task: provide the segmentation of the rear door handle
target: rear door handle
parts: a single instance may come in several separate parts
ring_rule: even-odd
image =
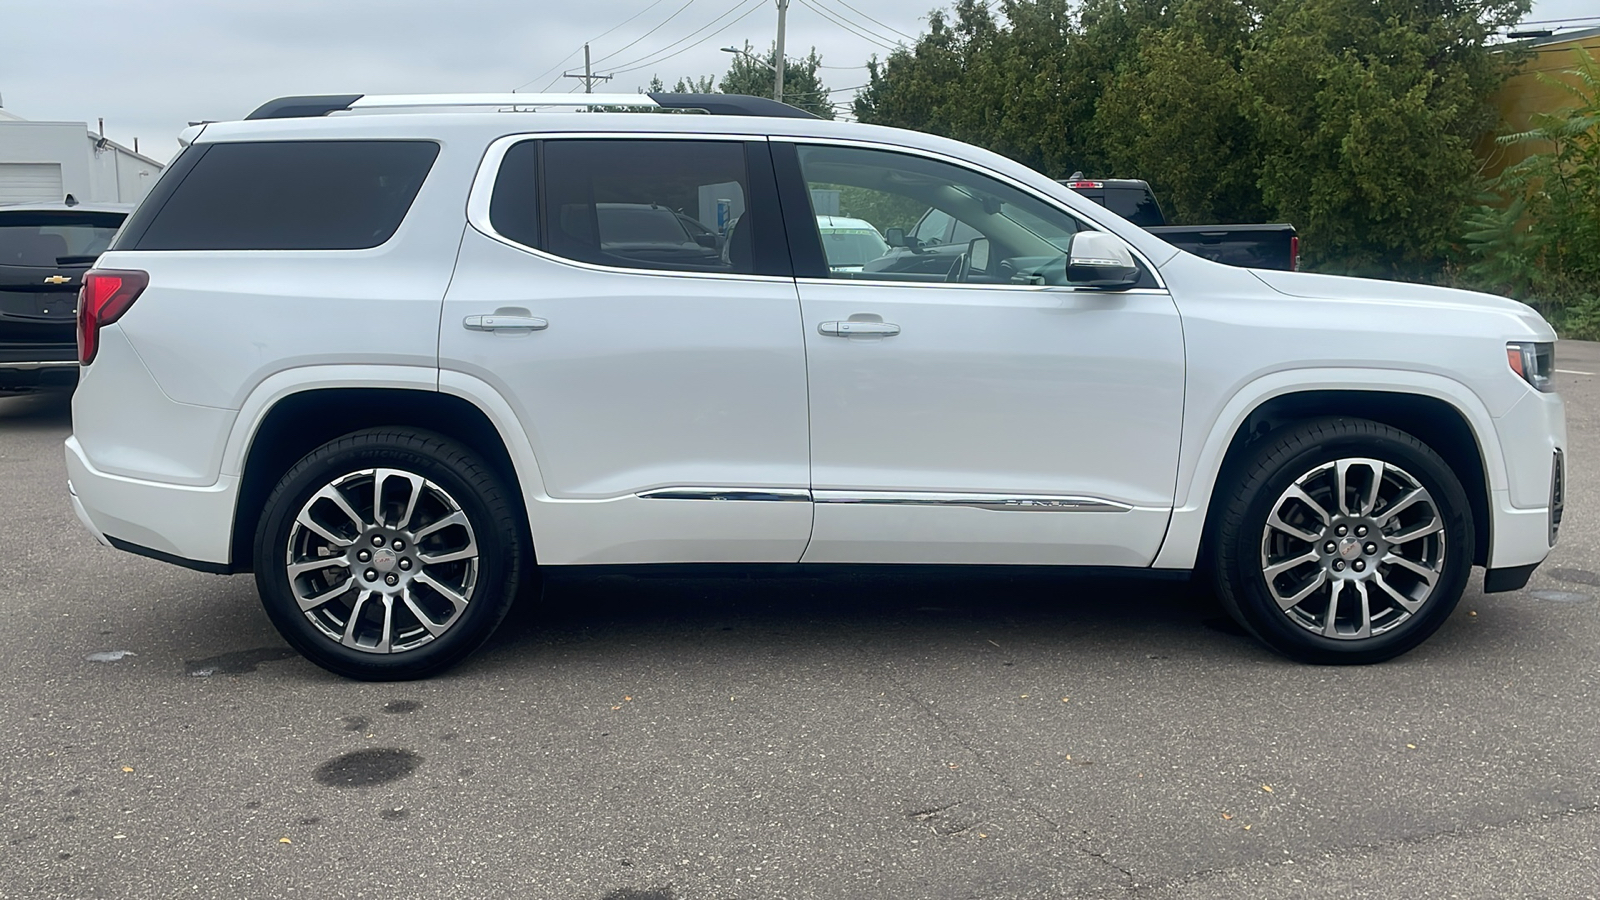
[[[547,329],[549,325],[547,319],[530,316],[496,314],[494,315],[476,315],[464,317],[463,325],[467,330],[486,331],[517,329],[536,331]]]
[[[849,320],[851,321],[836,321],[819,323],[818,330],[821,335],[847,337],[861,335],[894,336],[901,332],[900,326],[892,323]]]

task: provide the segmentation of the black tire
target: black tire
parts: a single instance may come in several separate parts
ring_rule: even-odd
[[[265,611],[287,642],[318,666],[355,680],[385,681],[425,678],[454,666],[484,642],[504,618],[518,592],[524,555],[524,530],[511,495],[491,471],[466,447],[442,435],[414,429],[380,428],[351,433],[312,451],[283,475],[264,506],[255,537],[253,569]],[[441,533],[461,535],[476,557],[436,568],[418,555],[433,537],[421,537],[408,553],[386,553],[370,565],[386,564],[387,577],[404,577],[398,566],[417,581],[404,582],[421,608],[442,608],[443,631],[434,636],[398,597],[374,597],[384,609],[393,606],[392,621],[374,608],[365,619],[353,597],[369,585],[382,592],[379,582],[359,581],[370,568],[353,562],[359,547],[372,554],[366,538],[348,548],[351,564],[331,559],[332,567],[298,576],[323,579],[325,573],[344,571],[353,585],[348,601],[341,599],[303,613],[296,590],[309,590],[288,575],[292,541],[319,540],[296,526],[296,518],[318,492],[335,483],[361,485],[364,472],[383,469],[397,470],[425,479],[422,488],[403,477],[398,490],[423,498],[404,510],[412,529],[430,503],[444,514],[459,510],[467,524],[451,526]],[[410,641],[421,645],[387,652],[346,647],[330,633],[340,611],[359,628],[374,620],[386,642],[408,622]],[[466,603],[454,608],[423,576],[437,576],[432,583],[459,590]],[[440,571],[465,572],[461,584],[444,584]],[[377,530],[385,524],[370,500],[361,514],[371,514]],[[384,480],[386,497],[396,496],[390,482]],[[330,576],[327,583],[339,582],[343,576]],[[349,533],[360,535],[358,521]]]
[[[1220,601],[1238,623],[1273,650],[1293,659],[1314,664],[1367,664],[1391,659],[1413,649],[1438,629],[1455,608],[1466,585],[1474,555],[1472,514],[1469,501],[1455,473],[1429,446],[1396,428],[1368,420],[1344,417],[1302,421],[1266,436],[1237,469],[1234,484],[1219,484],[1215,495],[1220,507],[1209,561]],[[1339,628],[1344,616],[1360,616],[1367,608],[1347,583],[1349,598],[1331,602],[1336,629],[1346,637],[1329,637],[1315,629],[1326,628],[1327,611],[1318,622],[1307,622],[1321,596],[1315,592],[1300,606],[1282,608],[1273,591],[1287,593],[1286,602],[1299,592],[1270,583],[1265,573],[1270,541],[1286,541],[1283,560],[1305,553],[1324,555],[1276,577],[1303,578],[1308,588],[1320,574],[1330,588],[1338,578],[1355,578],[1355,562],[1346,562],[1343,553],[1352,552],[1369,576],[1378,574],[1386,552],[1364,557],[1364,543],[1350,551],[1343,531],[1335,538],[1334,523],[1348,523],[1349,540],[1354,542],[1353,519],[1337,516],[1321,532],[1313,519],[1302,520],[1303,530],[1320,536],[1317,542],[1294,543],[1297,539],[1268,531],[1268,516],[1285,510],[1285,493],[1299,480],[1338,460],[1368,458],[1403,470],[1383,477],[1407,476],[1427,491],[1426,503],[1445,530],[1425,546],[1432,548],[1436,579],[1415,612],[1407,612],[1369,580],[1361,588],[1373,596],[1372,608],[1387,606],[1394,619],[1381,634],[1369,611],[1366,637],[1358,626]],[[1380,498],[1369,521],[1399,505]],[[1386,579],[1414,578],[1407,571],[1389,564]],[[1397,540],[1403,540],[1409,528],[1391,526]]]

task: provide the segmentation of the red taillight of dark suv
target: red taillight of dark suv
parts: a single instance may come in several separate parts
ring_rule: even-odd
[[[98,348],[98,334],[100,327],[113,323],[129,308],[148,284],[148,273],[138,270],[110,270],[92,269],[84,275],[78,304],[77,327],[78,358],[81,365],[87,365],[93,361]]]

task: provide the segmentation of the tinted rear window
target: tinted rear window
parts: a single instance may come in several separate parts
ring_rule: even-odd
[[[87,265],[106,249],[124,217],[120,214],[102,213],[40,212],[0,213],[0,266],[15,266],[51,268],[67,265]]]
[[[1136,188],[1115,188],[1106,190],[1103,204],[1113,212],[1136,225],[1145,226],[1159,226],[1164,224],[1164,219],[1152,196],[1148,191]]]
[[[387,241],[399,227],[438,154],[438,145],[430,141],[298,141],[211,144],[155,214],[133,250],[349,250],[375,247]]]

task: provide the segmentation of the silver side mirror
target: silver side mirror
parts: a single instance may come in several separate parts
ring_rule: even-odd
[[[1131,251],[1121,239],[1110,233],[1094,231],[1082,231],[1074,234],[1069,250],[1066,276],[1068,284],[1108,288],[1130,287],[1138,281],[1140,274]]]

